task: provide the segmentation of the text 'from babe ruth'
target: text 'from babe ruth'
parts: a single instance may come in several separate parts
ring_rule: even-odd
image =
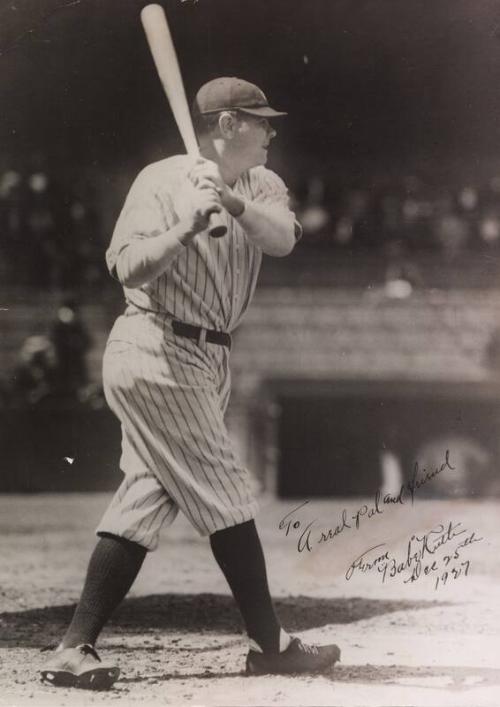
[[[355,558],[346,571],[345,577],[348,581],[356,574],[372,574],[380,578],[382,584],[400,578],[404,584],[412,584],[423,578],[432,578],[435,590],[460,578],[468,576],[471,564],[468,552],[472,545],[482,541],[483,537],[477,537],[475,531],[470,531],[463,527],[461,522],[450,521],[437,525],[425,533],[411,535],[403,552],[397,553],[384,549],[386,544],[382,543],[369,548]]]

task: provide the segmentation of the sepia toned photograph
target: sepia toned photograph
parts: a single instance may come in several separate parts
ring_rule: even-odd
[[[497,707],[500,703],[500,164],[500,8],[494,0],[158,0],[7,0],[0,10],[0,707],[157,707]]]

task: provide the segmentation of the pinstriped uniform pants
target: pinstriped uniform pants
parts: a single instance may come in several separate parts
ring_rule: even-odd
[[[125,477],[96,530],[128,538],[151,551],[158,546],[160,527],[171,524],[180,509],[203,536],[219,530],[255,518],[257,506],[251,487],[249,472],[238,459],[224,423],[224,415],[230,395],[229,350],[225,347],[206,343],[199,346],[195,341],[177,336],[172,331],[169,319],[162,315],[127,310],[125,315],[118,318],[108,340],[103,361],[104,390],[108,404],[121,422],[122,436],[121,468]]]

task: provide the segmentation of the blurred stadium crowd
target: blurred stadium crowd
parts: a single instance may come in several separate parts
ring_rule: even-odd
[[[12,373],[4,371],[2,376],[11,382],[2,389],[10,404],[38,404],[47,399],[88,396],[89,381],[84,360],[93,343],[79,313],[79,299],[100,292],[111,284],[105,266],[104,253],[109,237],[109,216],[104,218],[101,192],[106,180],[84,170],[74,178],[51,173],[43,156],[36,156],[28,169],[4,169],[0,174],[0,276],[2,285],[54,292],[60,297],[55,320],[42,336],[39,331],[24,342],[19,351],[17,369]],[[411,258],[411,254],[434,253],[442,265],[468,253],[500,254],[500,177],[491,178],[490,182],[453,188],[414,176],[370,179],[369,184],[332,182],[315,175],[301,185],[293,185],[292,202],[304,229],[304,237],[298,251],[370,253],[384,262],[387,295],[408,296],[415,287],[425,287],[419,267]]]
[[[361,183],[347,187],[327,182],[317,175],[296,190],[295,207],[304,228],[304,245],[345,249],[371,249],[384,254],[386,248],[390,251],[395,241],[412,252],[433,251],[450,260],[466,252],[500,251],[500,177],[494,177],[486,184],[472,184],[456,187],[440,184],[416,176],[382,177],[371,179],[369,185]]]
[[[45,169],[38,169],[26,174],[10,168],[0,175],[0,276],[4,284],[64,290],[77,287],[92,288],[102,283],[105,276],[102,247],[102,238],[95,186],[89,179],[81,178],[69,183]]]
[[[327,182],[318,175],[296,188],[292,194],[294,207],[304,228],[304,237],[300,247],[342,250],[368,250],[390,258],[395,246],[410,252],[434,251],[450,261],[467,252],[500,252],[500,176],[492,178],[489,183],[469,185],[453,188],[414,176],[370,179],[370,184],[346,185]],[[103,256],[110,234],[103,232],[99,190],[93,179],[84,173],[74,180],[66,179],[45,169],[37,169],[23,173],[15,169],[9,169],[0,174],[0,276],[4,284],[21,285],[58,290],[99,287],[108,282]]]

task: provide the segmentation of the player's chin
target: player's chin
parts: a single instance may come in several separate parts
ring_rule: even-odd
[[[268,153],[267,148],[262,148],[256,156],[254,166],[262,166],[266,164],[267,162],[268,157]]]
[[[250,169],[259,166],[264,166],[267,162],[267,150],[263,148],[257,152],[253,153],[246,161],[246,169]]]

